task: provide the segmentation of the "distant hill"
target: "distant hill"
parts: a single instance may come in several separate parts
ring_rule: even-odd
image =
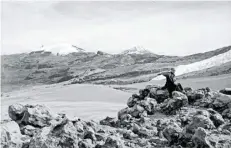
[[[167,70],[171,67],[176,67],[180,65],[186,65],[212,58],[216,56],[230,52],[231,46],[225,47],[215,50],[203,53],[200,53],[182,57],[176,56],[171,56],[159,55],[152,53],[145,49],[140,47],[136,47],[123,52],[120,54],[114,54],[114,55],[99,51],[97,53],[89,52],[79,47],[71,45],[62,46],[42,47],[40,50],[29,53],[16,54],[10,55],[1,55],[2,62],[1,65],[2,69],[1,73],[2,91],[9,91],[21,87],[33,85],[48,84],[64,82],[69,83],[84,83],[107,84],[127,84],[148,81],[154,77],[159,72],[163,70]],[[225,73],[230,72],[227,65],[223,71]],[[213,63],[212,67],[220,66]],[[221,72],[217,74],[223,74]],[[222,63],[221,65],[226,63]],[[200,70],[200,68],[196,70]]]

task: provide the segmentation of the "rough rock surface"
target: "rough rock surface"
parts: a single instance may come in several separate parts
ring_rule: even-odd
[[[13,121],[11,121],[7,123],[1,125],[1,146],[4,148],[12,147],[13,148],[21,148],[23,146],[22,135],[21,135],[19,127],[17,123]]]
[[[26,107],[20,104],[15,104],[10,106],[9,105],[8,112],[8,113],[11,119],[15,121],[20,121],[23,117],[26,110]]]
[[[180,92],[174,91],[173,94],[173,98],[168,98],[170,99],[165,100],[161,106],[161,111],[166,114],[176,114],[176,110],[177,111],[183,107],[188,105],[188,99],[186,95]]]
[[[159,87],[149,86],[144,89],[140,89],[139,94],[134,94],[127,102],[127,107],[118,112],[118,118],[107,117],[99,122],[91,121],[84,121],[78,118],[69,119],[65,114],[53,114],[46,106],[40,105],[28,105],[14,104],[9,107],[9,116],[13,121],[1,123],[2,129],[1,146],[5,148],[56,148],[128,148],[147,148],[158,147],[162,148],[167,147],[180,148],[184,147],[187,148],[191,147],[200,148],[227,148],[231,147],[230,97],[207,88],[197,90],[193,90],[189,88],[185,89],[184,94],[176,91],[173,94],[173,98],[168,98],[165,92],[157,89]]]

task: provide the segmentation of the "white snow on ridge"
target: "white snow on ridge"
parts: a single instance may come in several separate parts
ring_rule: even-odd
[[[84,50],[73,45],[69,44],[56,44],[54,45],[53,45],[41,47],[41,50],[47,51],[52,53],[56,55],[58,54],[61,55],[66,55],[70,53],[76,52],[80,52],[84,51]]]
[[[151,52],[140,46],[135,46],[137,47],[134,47],[130,49],[124,51],[120,54],[144,54],[151,53]]]
[[[231,61],[231,50],[228,51],[222,54],[220,54],[216,56],[211,57],[211,58],[196,62],[186,65],[180,65],[175,68],[176,70],[176,76],[182,75],[183,74],[188,73],[205,69],[216,66],[218,66],[220,65]],[[160,80],[166,78],[163,76],[159,76],[152,79],[153,80]]]

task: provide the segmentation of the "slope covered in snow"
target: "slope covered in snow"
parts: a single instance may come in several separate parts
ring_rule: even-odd
[[[124,55],[131,54],[148,54],[152,53],[141,46],[137,46],[132,48],[131,49],[125,50],[120,54],[126,54]]]
[[[58,54],[61,55],[66,55],[70,53],[77,52],[82,52],[85,50],[74,45],[68,44],[54,44],[56,45],[45,46],[41,47],[41,50],[48,52],[50,52],[56,55]]]
[[[218,66],[220,65],[231,61],[231,50],[230,50],[226,52],[218,55],[216,56],[211,57],[211,58],[196,62],[186,65],[180,65],[176,67],[175,66],[176,72],[176,76],[177,76],[188,73],[196,71],[202,70],[216,66]],[[157,80],[164,79],[164,76],[159,76],[155,78],[152,80]]]

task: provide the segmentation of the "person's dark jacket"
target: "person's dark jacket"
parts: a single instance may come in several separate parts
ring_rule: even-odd
[[[171,72],[165,72],[161,74],[166,77],[166,82],[164,86],[163,85],[162,89],[174,88],[175,90],[176,84],[175,83],[176,79],[175,78],[175,74]]]

